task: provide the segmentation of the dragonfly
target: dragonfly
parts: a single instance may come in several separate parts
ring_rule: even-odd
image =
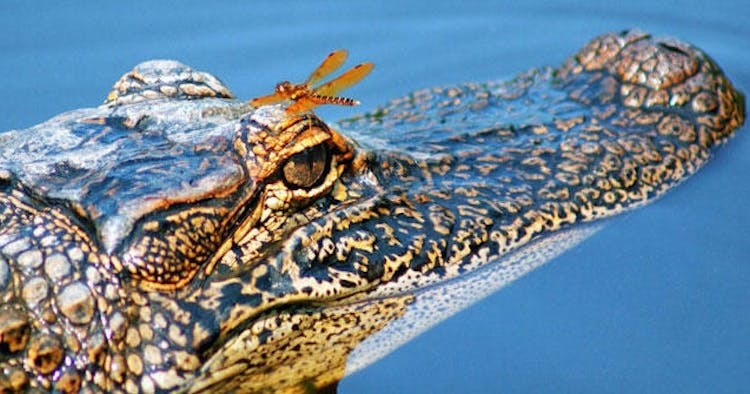
[[[342,48],[331,52],[303,83],[295,84],[288,81],[282,81],[276,85],[274,93],[252,99],[249,103],[255,107],[273,104],[286,100],[290,100],[294,102],[286,108],[286,113],[301,113],[309,111],[318,106],[327,104],[349,106],[359,105],[359,101],[346,97],[336,96],[339,92],[357,83],[370,73],[375,64],[367,62],[359,64],[346,71],[334,79],[315,88],[311,86],[316,84],[342,66],[348,56],[348,52]]]

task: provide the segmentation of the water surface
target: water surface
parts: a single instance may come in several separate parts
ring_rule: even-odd
[[[76,7],[11,1],[0,2],[0,130],[26,127],[73,108],[99,105],[117,77],[140,61],[152,58],[173,58],[218,75],[241,97],[248,98],[268,92],[279,79],[302,79],[331,48],[348,47],[353,61],[375,61],[375,72],[349,93],[363,102],[362,111],[421,87],[502,78],[535,66],[559,64],[592,37],[607,31],[636,27],[661,35],[673,35],[707,50],[741,90],[750,93],[750,5],[743,1],[690,1],[677,4],[635,0],[618,5],[591,1],[563,2],[545,1],[456,4],[431,1],[341,2],[291,2],[281,8],[274,2],[128,2],[120,5],[80,1]],[[341,393],[528,392],[739,392],[750,388],[750,202],[750,131],[746,125],[702,172],[655,204],[625,216],[552,263],[441,324],[369,368],[342,381]],[[318,113],[331,121],[353,113],[348,109],[324,109]]]

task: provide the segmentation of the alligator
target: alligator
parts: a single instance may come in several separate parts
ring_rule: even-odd
[[[595,231],[606,218],[649,203],[696,172],[744,121],[744,99],[708,56],[689,44],[632,30],[598,36],[557,68],[534,69],[507,81],[463,84],[417,91],[366,114],[328,124],[310,111],[284,111],[290,101],[256,107],[236,98],[218,78],[175,61],[160,60],[141,63],[117,81],[103,105],[66,112],[29,129],[0,132],[0,392],[334,392],[341,377],[363,367],[447,315],[546,262]]]

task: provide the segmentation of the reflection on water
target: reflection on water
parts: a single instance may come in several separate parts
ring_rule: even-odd
[[[349,48],[353,63],[369,59],[377,64],[374,74],[350,92],[368,108],[417,88],[470,80],[479,81],[511,75],[536,65],[557,64],[590,38],[605,31],[633,27],[679,37],[708,51],[742,91],[750,92],[750,24],[750,6],[741,1],[700,1],[678,5],[639,1],[615,4],[538,2],[467,5],[399,2],[363,4],[298,2],[282,8],[269,3],[137,3],[70,8],[55,4],[34,7],[18,1],[0,3],[0,72],[2,76],[0,130],[28,126],[65,110],[98,104],[118,76],[139,61],[150,58],[174,58],[220,76],[242,98],[267,92],[280,79],[300,80],[321,56],[338,47]],[[746,289],[750,279],[748,235],[750,216],[746,196],[750,195],[750,138],[746,126],[699,175],[655,205],[621,218],[575,250],[423,335],[377,364],[342,381],[341,392],[465,392],[738,391],[750,383],[750,301]],[[327,109],[319,113],[332,120],[352,113],[346,109]]]

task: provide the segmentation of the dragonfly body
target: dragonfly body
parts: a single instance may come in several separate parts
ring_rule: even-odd
[[[339,92],[357,83],[373,69],[373,63],[362,63],[348,70],[335,79],[314,88],[312,86],[337,69],[344,63],[347,57],[347,51],[340,49],[331,52],[303,83],[295,84],[288,81],[282,81],[276,85],[274,93],[251,100],[251,104],[255,107],[277,103],[286,100],[294,102],[286,108],[286,113],[300,113],[307,112],[318,106],[329,104],[333,105],[352,106],[358,105],[359,101],[350,98],[337,96]]]

